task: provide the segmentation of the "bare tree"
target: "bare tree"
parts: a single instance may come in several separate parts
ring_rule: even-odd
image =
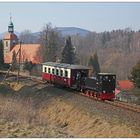
[[[58,58],[60,58],[61,51],[63,39],[61,35],[56,29],[57,28],[53,28],[51,24],[52,23],[49,23],[45,25],[40,33],[39,43],[40,41],[40,43],[43,47],[43,53],[42,51],[43,56],[43,60],[46,61],[57,61]]]

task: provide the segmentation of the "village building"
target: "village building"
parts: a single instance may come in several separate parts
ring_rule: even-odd
[[[134,83],[129,80],[119,80],[118,83],[118,88],[121,90],[130,90],[134,88]]]
[[[43,60],[42,59],[41,50],[42,52],[42,46],[39,44],[28,44],[20,43],[20,42],[17,36],[14,32],[14,25],[11,19],[10,18],[10,22],[8,26],[8,32],[5,36],[3,40],[4,48],[4,62],[8,64],[11,64],[13,60],[13,55],[15,55],[16,57],[16,55],[18,52],[21,47],[21,49],[20,54],[22,55],[18,55],[17,55],[16,59],[18,63],[19,60],[19,56],[20,56],[20,63],[22,63],[22,64],[26,62],[27,61],[32,61],[32,63],[37,64],[41,64]]]

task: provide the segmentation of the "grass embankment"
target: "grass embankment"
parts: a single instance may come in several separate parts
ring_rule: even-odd
[[[13,90],[10,86],[6,86],[2,85],[4,86],[0,86],[0,137],[138,137],[138,134],[136,134],[129,128],[123,124],[120,124],[116,121],[111,124],[95,114],[91,114],[79,109],[78,107],[68,103],[64,100],[57,96],[53,96],[47,88],[44,90],[36,90],[36,87],[31,87],[25,86],[17,91]]]

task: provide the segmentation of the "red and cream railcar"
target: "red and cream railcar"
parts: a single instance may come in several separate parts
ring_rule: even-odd
[[[45,63],[43,63],[42,74],[42,79],[51,83],[56,84],[57,84],[68,87],[76,87],[77,83],[77,78],[80,73],[81,78],[83,75],[83,77],[87,77],[88,76],[89,68],[84,66],[76,65],[67,64],[63,63],[47,62]]]

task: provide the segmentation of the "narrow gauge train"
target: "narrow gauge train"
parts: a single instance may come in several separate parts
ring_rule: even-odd
[[[98,73],[96,77],[88,77],[89,68],[85,66],[76,65],[72,65],[63,63],[47,62],[42,64],[42,78],[43,80],[53,84],[59,85],[64,87],[68,87],[75,90],[82,91],[82,93],[87,94],[85,95],[96,97],[101,99],[102,100],[113,100],[115,97],[115,92],[116,76],[115,74],[107,73]]]

